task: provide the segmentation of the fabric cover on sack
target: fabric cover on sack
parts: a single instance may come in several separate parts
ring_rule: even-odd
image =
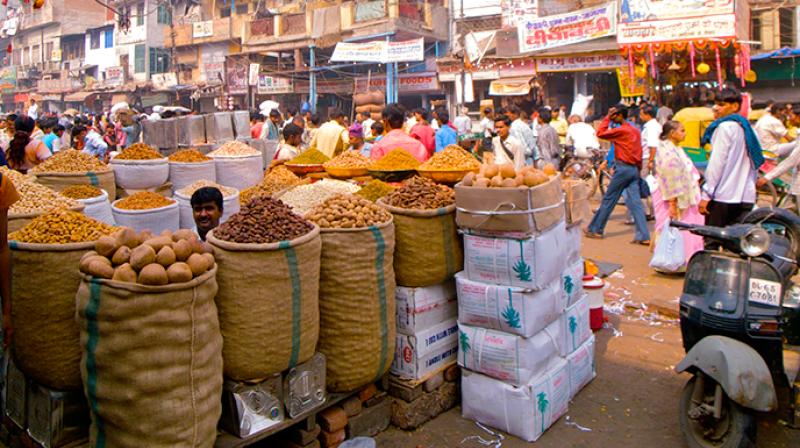
[[[106,191],[109,194],[110,200],[116,199],[116,183],[114,171],[110,166],[106,170],[100,171],[91,171],[80,173],[41,172],[36,174],[36,182],[60,192],[71,186],[78,185],[91,185]]]
[[[241,191],[257,184],[264,178],[264,162],[262,153],[251,156],[229,157],[220,156],[214,157],[216,176],[216,182],[222,185],[235,188]]]
[[[85,207],[83,211],[84,215],[99,221],[112,225],[116,225],[110,203],[108,193],[103,189],[102,195],[94,198],[82,199],[77,199],[78,202],[82,203]]]
[[[212,182],[216,182],[216,170],[214,160],[206,160],[208,161],[190,163],[186,162],[169,162],[169,180],[172,184],[172,188],[175,192],[188,186],[199,180],[208,180]]]
[[[178,203],[177,201],[169,205],[153,209],[137,210],[133,210],[121,209],[112,204],[112,211],[116,224],[121,227],[130,227],[139,232],[146,230],[150,230],[154,235],[158,235],[165,230],[175,231],[179,229],[180,220]]]
[[[117,185],[124,189],[135,189],[133,190],[156,188],[166,183],[169,177],[169,165],[167,157],[162,159],[144,160],[135,160],[113,159],[109,162],[113,169]]]

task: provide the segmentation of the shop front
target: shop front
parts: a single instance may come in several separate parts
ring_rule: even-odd
[[[398,78],[399,85],[398,94],[398,102],[409,110],[422,107],[428,109],[431,107],[431,102],[445,100],[445,96],[440,86],[436,73],[432,72],[401,74]],[[386,92],[386,78],[385,74],[376,74],[371,77],[363,77],[355,79],[355,93],[378,90]]]

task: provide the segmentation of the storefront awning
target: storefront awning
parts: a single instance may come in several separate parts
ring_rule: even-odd
[[[525,77],[521,78],[511,78],[499,79],[491,82],[490,87],[489,94],[495,96],[515,96],[526,95],[531,91],[530,83],[531,77]]]
[[[84,102],[89,97],[95,94],[95,92],[78,91],[73,93],[67,94],[63,97],[65,102]]]

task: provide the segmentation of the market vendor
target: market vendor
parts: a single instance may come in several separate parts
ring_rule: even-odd
[[[204,187],[195,191],[192,196],[190,202],[193,212],[193,216],[195,223],[195,231],[200,237],[205,242],[207,233],[219,226],[221,217],[223,213],[223,197],[221,191],[215,187]]]

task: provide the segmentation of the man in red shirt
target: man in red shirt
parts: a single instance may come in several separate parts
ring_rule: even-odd
[[[420,141],[425,147],[428,152],[428,158],[434,154],[436,145],[435,140],[435,132],[428,122],[428,112],[421,108],[414,110],[414,114],[416,119],[416,123],[410,131],[409,135]]]
[[[621,195],[627,191],[626,198],[640,198],[640,172],[642,165],[642,155],[641,136],[639,130],[626,121],[627,113],[627,106],[619,105],[611,108],[597,131],[597,137],[608,140],[614,144],[614,173],[599,208],[588,227],[584,232],[588,238],[602,238],[604,229],[611,214]],[[640,200],[628,200],[625,205],[629,208],[634,220],[635,228],[635,238],[633,243],[646,245],[650,245],[650,237],[644,210]],[[617,127],[610,127],[613,122]]]

